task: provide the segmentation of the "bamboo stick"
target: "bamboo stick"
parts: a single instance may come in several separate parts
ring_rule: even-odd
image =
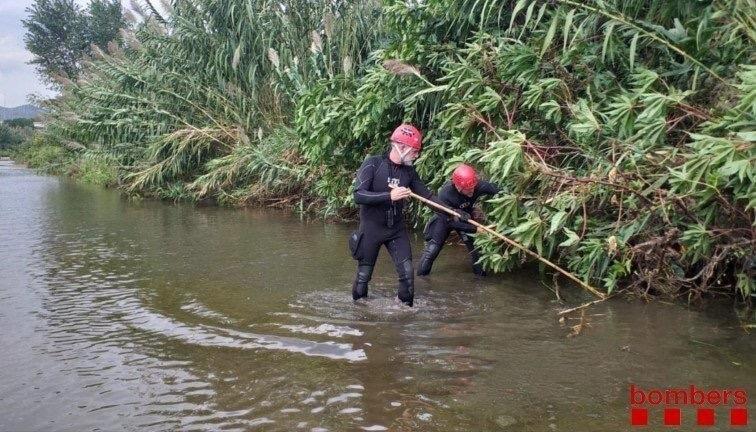
[[[608,299],[609,297],[607,296],[605,297],[600,299],[585,303],[576,307],[571,308],[563,310],[557,313],[558,316],[563,316],[577,310],[583,309],[587,307],[604,301]]]
[[[502,240],[508,244],[516,248],[521,250],[532,257],[537,259],[565,276],[586,290],[603,300],[607,297],[605,295],[567,271],[552,262],[515,241],[510,239],[494,230],[471,219],[467,222]],[[430,206],[443,211],[455,217],[459,218],[462,216],[457,212],[418,195],[410,191],[410,196]]]

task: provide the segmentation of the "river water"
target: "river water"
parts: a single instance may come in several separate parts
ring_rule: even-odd
[[[731,306],[717,306],[698,311],[671,304],[613,301],[590,308],[581,335],[567,338],[575,319],[560,326],[554,313],[561,307],[530,272],[478,279],[469,272],[463,246],[445,248],[430,277],[417,280],[415,309],[396,305],[393,267],[382,252],[366,306],[351,303],[350,288],[355,265],[345,248],[350,226],[302,220],[286,213],[262,210],[236,210],[149,201],[129,202],[116,192],[39,175],[4,160],[0,168],[0,430],[308,430],[492,430],[537,431],[629,430],[628,385],[650,388],[689,387],[748,389],[751,414],[756,380],[756,341],[739,327]],[[658,413],[651,411],[648,430],[662,429]],[[717,426],[708,430],[728,430],[725,410]],[[683,409],[683,426],[695,421]],[[416,256],[422,244],[413,244]]]

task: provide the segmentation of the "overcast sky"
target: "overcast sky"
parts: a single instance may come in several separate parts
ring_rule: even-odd
[[[13,107],[27,103],[27,95],[32,93],[47,97],[53,96],[55,93],[46,88],[37,75],[33,66],[26,64],[33,57],[25,48],[23,38],[25,31],[20,21],[26,17],[25,9],[32,4],[34,0],[0,0],[0,106]],[[78,5],[87,5],[87,0],[77,0]]]

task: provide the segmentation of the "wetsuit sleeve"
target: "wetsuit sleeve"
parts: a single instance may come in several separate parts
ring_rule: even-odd
[[[366,205],[378,205],[391,202],[390,192],[378,192],[370,191],[369,187],[372,182],[376,168],[374,160],[369,158],[365,160],[357,173],[355,184],[354,199],[357,204]]]
[[[490,182],[486,181],[481,181],[479,188],[479,195],[485,195],[492,196],[497,194],[501,190],[498,186]]]
[[[439,201],[443,204],[448,207],[452,207],[453,205],[451,197],[452,190],[453,186],[451,183],[447,182],[439,189],[438,196]]]
[[[412,180],[409,186],[412,191],[418,195],[424,198],[429,199],[440,204],[444,203],[439,202],[432,192],[419,177],[419,176],[413,168],[412,173]]]
[[[427,187],[424,182],[420,179],[416,172],[414,172],[412,184],[409,186],[415,193],[440,205],[451,209],[452,210],[456,210],[449,200],[450,195],[450,191],[447,186],[450,186],[449,182],[439,190],[439,196],[434,195]],[[457,229],[467,232],[475,232],[476,230],[473,225],[460,221],[456,222],[451,218],[449,214],[439,209],[433,208],[432,210],[448,219],[450,224]],[[447,200],[443,200],[443,196],[447,196]]]
[[[454,219],[450,219],[449,223],[452,228],[463,232],[472,234],[477,232],[477,227],[467,222],[459,221],[455,221]]]

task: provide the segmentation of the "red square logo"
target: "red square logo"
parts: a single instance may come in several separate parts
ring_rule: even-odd
[[[743,408],[734,408],[730,410],[730,424],[733,426],[746,426],[748,423],[748,418],[747,409]]]
[[[697,425],[702,426],[711,426],[715,424],[715,411],[712,409],[702,408],[697,410]]]
[[[631,426],[646,426],[648,423],[648,413],[647,409],[639,408],[631,408]]]
[[[679,408],[665,408],[664,411],[664,425],[669,426],[679,426],[681,417]]]

